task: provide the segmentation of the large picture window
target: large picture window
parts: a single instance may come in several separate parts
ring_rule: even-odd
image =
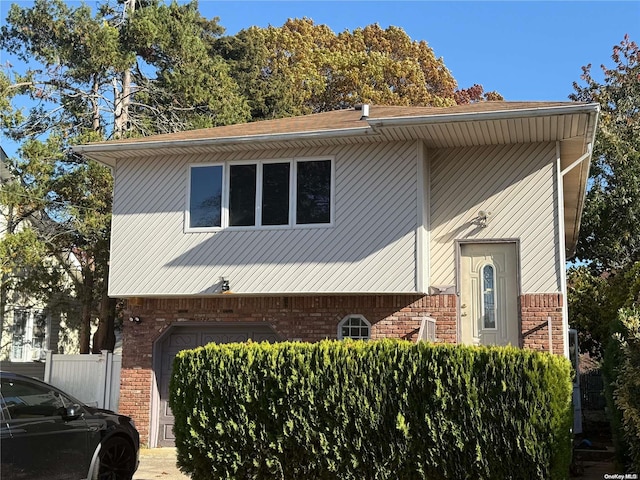
[[[243,164],[231,163],[227,165],[192,165],[190,169],[188,210],[186,216],[188,230],[197,231],[231,227],[272,227],[298,225],[324,225],[332,223],[333,167],[331,159],[299,159],[287,161],[259,161]]]

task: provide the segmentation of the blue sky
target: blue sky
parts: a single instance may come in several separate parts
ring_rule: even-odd
[[[249,26],[281,26],[289,18],[311,17],[315,23],[326,24],[336,33],[376,23],[385,28],[391,25],[402,27],[413,40],[425,40],[445,63],[463,89],[479,82],[488,90],[497,90],[508,100],[538,100],[563,101],[573,91],[572,82],[579,80],[582,66],[591,63],[599,70],[600,63],[611,64],[612,47],[620,42],[627,32],[635,42],[640,42],[640,1],[568,1],[564,2],[524,1],[333,1],[224,1],[200,0],[200,13],[209,18],[217,16],[229,35]]]
[[[289,18],[312,18],[316,24],[326,24],[336,33],[376,23],[385,28],[391,25],[402,27],[413,40],[425,40],[445,63],[462,89],[479,82],[487,90],[497,90],[508,100],[564,101],[573,90],[572,82],[580,80],[581,66],[592,63],[594,72],[599,73],[601,63],[612,66],[612,47],[620,42],[627,33],[633,41],[640,42],[640,1],[467,1],[384,1],[380,0],[338,1],[296,1],[200,0],[200,12],[207,18],[217,17],[229,36],[249,26],[281,26]],[[0,0],[0,15],[3,24],[10,4],[15,2],[26,6],[32,3]],[[14,147],[3,142],[3,146],[11,156]],[[94,0],[85,2],[90,5],[101,3]]]

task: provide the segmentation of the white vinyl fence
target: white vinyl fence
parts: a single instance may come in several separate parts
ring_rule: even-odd
[[[91,406],[117,411],[119,403],[120,385],[120,374],[122,359],[121,355],[115,355],[110,352],[104,352],[100,354],[68,355],[47,352],[44,381],[53,385],[68,393],[84,403]]]

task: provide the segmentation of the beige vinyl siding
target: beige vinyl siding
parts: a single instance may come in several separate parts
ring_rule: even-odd
[[[558,217],[555,143],[540,143],[444,149],[430,152],[431,192],[431,285],[456,285],[455,240],[484,239],[520,239],[521,293],[547,293],[560,291],[562,270],[559,249],[559,230]],[[480,210],[493,212],[488,225],[483,229],[474,219]]]
[[[416,240],[418,200],[417,195],[417,150],[415,141],[377,145],[353,145],[294,150],[137,158],[119,162],[115,174],[115,197],[112,237],[110,292],[111,296],[190,295],[217,293],[216,286],[222,277],[228,280],[232,292],[249,294],[358,292],[365,293],[416,292]],[[301,227],[184,233],[184,210],[186,205],[188,170],[190,164],[295,158],[327,157],[335,160],[334,226],[307,228]]]

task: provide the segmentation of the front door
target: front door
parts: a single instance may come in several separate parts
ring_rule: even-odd
[[[517,243],[513,242],[503,243],[465,243],[460,246],[460,336],[461,343],[475,345],[508,345],[519,346],[520,331],[517,305],[518,289]]]

